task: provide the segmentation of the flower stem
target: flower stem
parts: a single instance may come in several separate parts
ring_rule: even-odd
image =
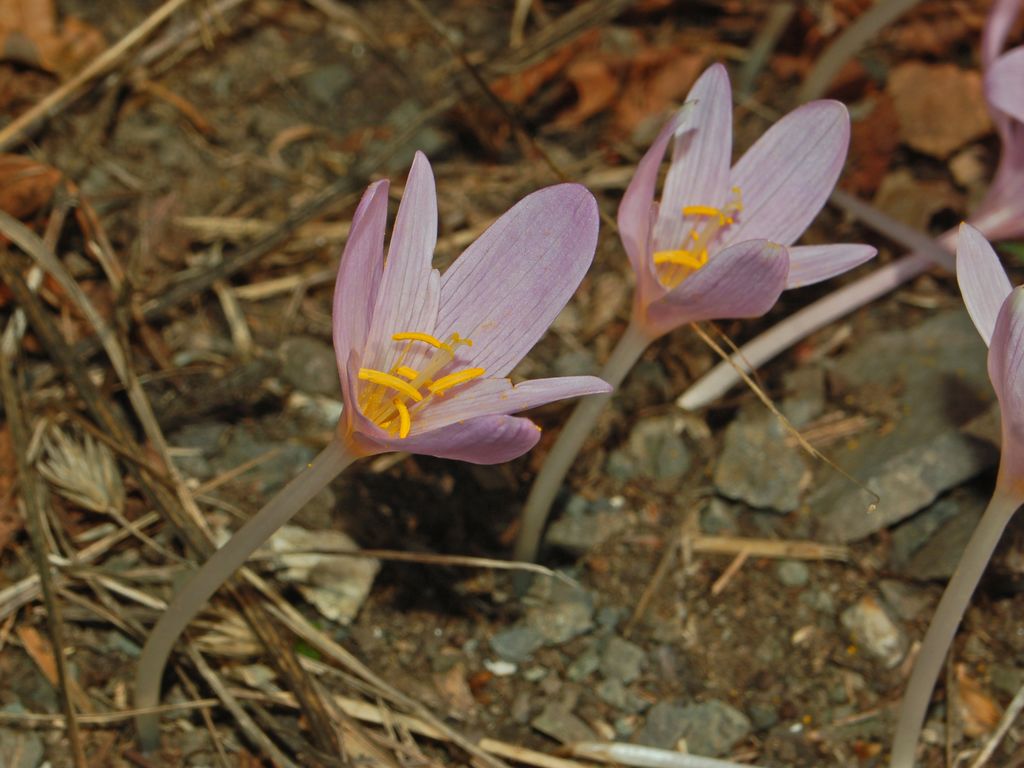
[[[331,442],[313,461],[306,470],[292,480],[282,489],[199,568],[173,598],[149,635],[140,659],[135,679],[135,704],[137,708],[153,708],[159,703],[160,685],[169,655],[179,636],[212,596],[250,556],[315,495],[356,459],[337,438]],[[147,752],[159,747],[160,739],[158,714],[147,714],[136,717],[136,725],[140,747]]]
[[[538,553],[540,538],[551,507],[564,478],[612,395],[611,393],[582,398],[558,436],[533,484],[523,509],[521,527],[514,551],[514,559],[521,561],[535,562]],[[599,376],[616,389],[653,339],[635,323],[630,322]]]
[[[748,373],[815,331],[867,304],[934,266],[934,261],[925,254],[913,253],[878,269],[872,273],[822,298],[783,320],[745,345],[727,361],[722,361],[688,388],[677,400],[677,405],[686,410],[696,410],[715,400],[741,380],[733,365]]]
[[[913,252],[822,298],[787,318],[746,344],[727,361],[723,361],[689,387],[676,401],[684,410],[696,410],[715,400],[741,380],[733,365],[748,373],[821,328],[884,295],[936,265],[951,268],[950,257],[942,257],[942,250],[953,251],[957,229],[951,229],[936,238],[937,244],[921,249],[923,234],[907,237],[913,231],[853,197],[837,190],[833,195],[833,202],[891,239],[911,248]],[[990,239],[1008,236],[1017,230],[1008,229],[1008,207],[1004,205],[991,207],[970,217],[969,221]]]
[[[890,768],[913,768],[916,746],[934,686],[950,646],[972,595],[993,553],[1007,523],[1024,500],[1018,492],[1012,492],[1002,484],[997,482],[996,490],[968,543],[936,609],[920,649],[899,710],[891,757]]]

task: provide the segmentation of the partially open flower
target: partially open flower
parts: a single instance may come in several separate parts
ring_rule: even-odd
[[[984,92],[991,116],[1002,141],[1002,150],[994,178],[983,200],[971,214],[970,221],[984,231],[989,240],[1001,240],[1024,235],[1024,130],[1024,46],[1002,53],[1006,40],[1020,10],[1021,0],[996,0],[987,18],[981,46],[981,60],[984,77]]]
[[[598,217],[596,202],[585,188],[574,183],[552,186],[529,195],[502,216],[441,275],[430,266],[437,235],[437,209],[433,175],[426,157],[417,153],[398,211],[386,261],[384,255],[388,183],[380,180],[369,187],[357,209],[339,271],[333,310],[334,340],[345,404],[340,435],[354,455],[406,451],[479,463],[505,462],[531,449],[539,438],[539,428],[527,419],[508,414],[564,398],[611,391],[606,382],[591,376],[551,378],[512,384],[507,375],[546,330],[579,285],[592,260],[597,241]]]
[[[871,258],[877,252],[870,246],[855,244],[792,246],[824,205],[842,169],[849,140],[849,117],[842,103],[818,100],[800,107],[780,120],[731,168],[732,120],[731,91],[725,67],[716,64],[706,70],[691,89],[685,106],[662,131],[640,163],[618,210],[620,234],[638,281],[634,304],[635,319],[655,337],[683,324],[704,319],[758,317],[772,307],[783,290],[815,283],[846,271]],[[672,158],[659,205],[654,200],[659,167],[670,141]]]
[[[960,226],[957,247],[957,277],[966,306],[979,333],[989,347],[988,372],[1000,404],[1002,427],[1002,452],[999,477],[1000,484],[1019,498],[1024,498],[1024,286],[1013,289],[996,254],[984,236],[971,225],[965,223]]]
[[[920,648],[901,703],[894,735],[890,768],[911,768],[917,764],[916,747],[933,689],[966,608],[1009,521],[1024,499],[1024,320],[1024,287],[1012,288],[997,256],[985,237],[970,224],[963,223],[958,232],[956,267],[957,277],[967,309],[977,329],[989,348],[988,371],[1001,408],[1002,440],[1000,467],[993,496],[964,547],[956,568],[936,608]]]

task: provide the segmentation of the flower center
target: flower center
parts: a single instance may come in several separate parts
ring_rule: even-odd
[[[361,367],[357,377],[366,383],[359,389],[358,404],[364,415],[384,430],[403,439],[410,433],[413,415],[433,396],[443,396],[448,390],[477,378],[486,373],[485,369],[477,367],[451,371],[439,376],[452,362],[459,346],[472,346],[472,340],[462,338],[455,332],[445,342],[425,333],[415,332],[393,333],[392,340],[407,342],[394,365],[387,372]],[[426,344],[433,349],[418,370],[405,364],[415,343]]]
[[[688,276],[705,265],[708,259],[708,249],[721,231],[735,222],[733,216],[743,210],[741,191],[739,187],[733,187],[731,200],[722,208],[700,205],[684,206],[681,211],[683,218],[692,220],[694,224],[678,249],[657,251],[652,254],[659,282],[667,289],[675,288]]]

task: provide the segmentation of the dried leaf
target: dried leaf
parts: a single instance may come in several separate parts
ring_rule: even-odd
[[[53,0],[0,0],[0,59],[14,62],[41,69],[66,77],[78,70],[83,63],[93,58],[107,47],[100,30],[75,17],[67,17],[58,30]]]
[[[526,103],[540,88],[563,72],[580,51],[595,47],[599,39],[599,31],[595,29],[588,31],[557,49],[546,59],[523,71],[500,79],[491,85],[493,92],[504,100],[519,105]]]
[[[24,521],[17,512],[13,501],[17,475],[16,462],[10,435],[8,428],[5,424],[0,430],[0,553],[24,527]]]
[[[620,92],[620,81],[607,62],[595,57],[588,57],[572,62],[566,72],[566,76],[577,92],[577,104],[563,112],[553,121],[558,128],[570,128],[578,126],[587,119],[611,107]]]
[[[648,118],[663,115],[672,106],[681,100],[698,77],[704,65],[705,57],[703,53],[684,53],[676,47],[643,48],[630,62],[627,85],[617,105],[615,119],[616,125],[624,132],[631,132]]]
[[[892,99],[899,121],[904,142],[916,150],[944,160],[962,146],[987,134],[992,128],[983,93],[980,72],[962,70],[952,64],[926,64],[918,62],[909,62],[894,69],[890,75],[887,89]]]
[[[988,694],[977,680],[971,677],[965,664],[957,664],[956,672],[957,695],[954,700],[956,707],[956,714],[961,724],[965,735],[974,738],[990,733],[1001,720],[1002,710],[998,703]]]
[[[873,196],[889,170],[892,159],[899,145],[899,123],[890,97],[884,93],[876,93],[873,98],[874,106],[869,114],[852,124],[849,162],[846,166],[849,170],[844,179],[844,187],[849,191],[860,196]]]
[[[25,156],[10,154],[0,154],[0,209],[18,219],[27,218],[49,202],[52,197],[55,186],[61,180],[61,174],[57,169],[39,163]]]

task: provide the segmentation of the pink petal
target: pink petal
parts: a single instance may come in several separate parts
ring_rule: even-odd
[[[787,289],[796,288],[814,284],[843,273],[856,267],[874,257],[877,253],[876,249],[870,246],[858,244],[832,244],[834,245],[792,246],[787,248],[789,256],[789,273],[786,285]]]
[[[1013,452],[1015,456],[1021,456],[1024,449],[1024,287],[1018,287],[1012,291],[1000,310],[992,337],[988,359],[988,372],[999,401],[1003,424],[1003,453]]]
[[[1012,288],[999,259],[992,247],[982,234],[971,225],[964,223],[959,228],[956,253],[956,272],[959,285],[968,311],[976,327],[986,344],[990,345],[998,316],[1003,305]]]
[[[839,101],[813,101],[792,111],[772,126],[744,155],[732,170],[730,187],[740,187],[744,209],[736,216],[736,224],[725,230],[726,243],[734,243],[750,239],[765,239],[788,246],[801,235],[823,206],[834,186],[844,163],[849,140],[849,117],[846,109]]]
[[[576,376],[542,379],[525,381],[513,387],[508,379],[485,379],[434,399],[418,416],[414,412],[412,433],[431,431],[455,422],[487,415],[515,413],[555,401],[584,395],[608,393],[612,388],[601,379],[591,376]]]
[[[455,459],[477,464],[494,464],[509,461],[525,453],[535,446],[541,435],[540,429],[528,419],[503,415],[490,415],[455,423],[420,435],[411,435],[404,439],[392,439],[389,444],[390,450],[398,450],[444,458]]]
[[[986,73],[984,83],[986,97],[991,106],[1019,121],[1024,121],[1024,47],[1019,47],[996,59]]]
[[[397,216],[383,271],[377,304],[370,330],[363,365],[378,370],[389,371],[405,344],[393,342],[390,336],[399,332],[413,332],[432,333],[437,313],[439,276],[432,276],[431,262],[437,235],[437,207],[434,180],[429,161],[421,152],[417,152],[410,171]],[[422,352],[417,344],[414,348],[415,356]]]
[[[641,159],[620,203],[617,218],[620,237],[638,281],[638,290],[642,296],[651,295],[657,284],[652,272],[652,224],[657,215],[654,197],[659,170],[668,143],[684,110],[680,110],[662,129],[651,146]]]
[[[729,195],[728,183],[732,149],[732,114],[731,91],[727,72],[721,64],[714,64],[705,71],[692,88],[678,117],[679,125],[674,134],[672,158],[661,197],[658,216],[654,228],[654,250],[678,248],[689,226],[681,215],[681,209],[688,205],[721,206]]]
[[[982,38],[981,51],[982,68],[986,70],[990,68],[998,56],[1002,53],[1008,36],[1015,21],[1021,5],[1021,0],[996,0],[990,10],[986,20]]]
[[[362,349],[365,343],[378,292],[383,261],[383,249],[387,212],[388,180],[374,182],[366,190],[353,216],[352,223],[339,268],[334,294],[332,314],[333,340],[340,371],[342,371],[352,349]]]
[[[351,350],[341,374],[341,380],[344,406],[338,428],[347,443],[356,455],[372,455],[390,450],[387,444],[389,435],[364,416],[357,404],[359,383],[357,376],[361,361],[358,350]]]
[[[714,319],[755,317],[764,314],[774,305],[786,284],[788,269],[787,250],[780,245],[763,240],[750,240],[733,245],[714,255],[705,266],[692,274],[677,287],[655,302],[648,308],[648,319],[654,331],[665,333],[685,323]]]
[[[461,348],[472,365],[485,368],[489,377],[501,377],[507,374],[537,342],[573,294],[590,265],[597,242],[598,214],[595,198],[580,184],[561,184],[533,192],[498,219],[456,261],[442,277],[440,307],[435,335],[445,339],[455,332],[474,341],[471,349]]]

